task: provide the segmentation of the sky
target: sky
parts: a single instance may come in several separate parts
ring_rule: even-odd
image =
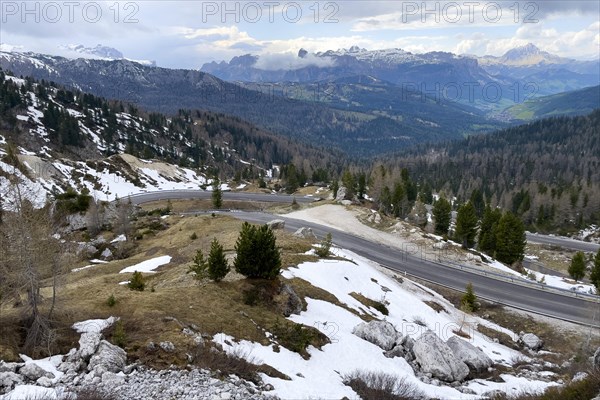
[[[240,1],[81,1],[68,0],[46,1],[14,1],[0,0],[0,41],[2,50],[30,51],[74,57],[74,52],[65,49],[65,45],[76,44],[92,47],[100,44],[118,49],[128,59],[156,61],[156,65],[173,68],[199,68],[206,62],[227,60],[248,53],[260,55],[263,63],[276,64],[296,61],[299,48],[314,52],[359,46],[370,50],[392,48],[400,48],[412,52],[447,51],[459,54],[488,55],[500,56],[512,48],[532,42],[541,49],[560,56],[579,59],[597,59],[600,55],[600,6],[598,1],[426,1]]]

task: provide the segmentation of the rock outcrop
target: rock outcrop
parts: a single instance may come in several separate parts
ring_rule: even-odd
[[[103,339],[100,343],[96,352],[90,359],[87,369],[94,372],[96,376],[101,377],[104,372],[110,372],[117,373],[123,371],[126,365],[127,356],[125,351],[119,347],[112,344]]]
[[[492,366],[493,362],[483,351],[464,340],[463,340],[456,336],[452,336],[446,343],[450,348],[456,358],[466,364],[471,371],[480,372],[487,370],[488,368]]]
[[[521,345],[525,348],[535,351],[540,350],[543,346],[543,341],[536,335],[532,333],[528,333],[520,332],[518,342]]]
[[[270,229],[275,230],[280,229],[284,229],[285,227],[285,221],[280,219],[277,219],[270,221],[266,224]]]
[[[300,227],[293,235],[293,236],[305,239],[315,239],[316,237],[311,228],[304,227]]]
[[[390,322],[373,320],[368,323],[362,323],[354,327],[352,333],[357,336],[374,344],[387,351],[393,350],[395,346],[403,344],[403,335],[395,329],[395,328]]]
[[[416,362],[423,373],[430,373],[433,377],[446,382],[454,382],[463,380],[469,375],[469,369],[467,365],[456,357],[450,347],[444,342],[433,332],[428,330],[415,340],[412,350],[414,354]]]

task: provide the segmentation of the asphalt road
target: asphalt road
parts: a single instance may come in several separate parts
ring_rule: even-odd
[[[599,244],[592,243],[568,238],[544,235],[537,234],[533,233],[527,233],[527,242],[533,243],[557,246],[578,251],[593,252],[597,252],[600,248]]]
[[[141,204],[155,201],[171,199],[171,200],[194,199],[211,199],[212,192],[199,190],[167,190],[163,191],[143,193],[130,196],[133,204]],[[227,191],[223,193],[223,200],[231,200],[251,202],[282,203],[292,203],[294,197],[298,203],[310,203],[318,200],[318,198],[307,196],[294,196],[278,194],[255,193],[239,192],[229,192]]]
[[[591,302],[578,297],[563,295],[516,284],[486,276],[472,273],[427,260],[420,256],[418,250],[408,251],[392,248],[361,238],[349,233],[316,224],[280,216],[275,217],[267,213],[251,212],[230,212],[233,216],[250,222],[264,223],[275,218],[286,220],[286,229],[295,230],[301,227],[310,227],[320,238],[331,232],[336,245],[350,250],[401,274],[410,275],[454,289],[463,290],[468,282],[473,283],[476,294],[482,298],[519,309],[578,323],[600,327],[600,304]],[[132,197],[132,202],[136,204],[158,200],[194,198],[210,198],[210,192],[166,191],[142,194]],[[240,192],[226,192],[223,199],[262,202],[292,202],[292,196],[267,194],[256,194]],[[296,197],[297,201],[303,203],[315,201],[314,198]],[[553,238],[552,244],[565,239]],[[536,235],[537,240],[541,235]]]

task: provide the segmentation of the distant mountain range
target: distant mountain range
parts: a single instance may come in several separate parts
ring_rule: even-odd
[[[230,62],[204,64],[201,71],[163,68],[119,58],[120,51],[102,46],[93,47],[73,46],[69,50],[87,57],[74,59],[16,51],[0,52],[0,66],[17,74],[52,81],[100,96],[135,103],[149,110],[174,113],[181,109],[202,109],[233,115],[268,130],[321,146],[338,148],[353,156],[370,156],[402,149],[419,143],[449,140],[500,129],[528,114],[515,106],[539,97],[599,85],[600,66],[597,61],[577,61],[554,56],[530,44],[510,51],[501,57],[478,57],[440,52],[415,54],[399,49],[369,51],[358,47],[312,54],[303,49],[290,58],[248,55],[233,58]],[[563,101],[552,109],[552,115],[573,114],[574,106]],[[596,109],[591,95],[582,110]],[[528,112],[534,119],[539,114]]]
[[[416,87],[423,91],[486,110],[498,110],[531,97],[557,93],[600,84],[600,60],[580,61],[559,57],[543,51],[531,44],[510,50],[501,57],[486,56],[481,57],[440,52],[416,54],[399,49],[375,50],[371,51],[354,46],[347,50],[328,51],[311,54],[302,49],[298,52],[298,58],[308,61],[279,66],[275,63],[269,64],[259,56],[247,55],[233,58],[230,62],[206,63],[200,69],[227,81],[260,82],[287,82],[310,83],[324,81],[332,81],[353,76],[366,75],[403,87]]]
[[[222,80],[208,73],[192,70],[177,70],[148,66],[126,60],[71,59],[30,53],[0,52],[0,65],[15,74],[53,81],[104,97],[132,102],[150,110],[175,113],[180,109],[201,109],[221,112],[242,118],[271,131],[300,139],[313,144],[341,149],[355,156],[369,156],[408,147],[421,142],[445,140],[462,137],[468,134],[489,132],[502,126],[500,122],[487,119],[478,109],[439,97],[423,94],[418,87],[400,87],[391,83],[365,76],[351,76],[340,79],[332,85],[296,85],[288,83],[261,85],[240,85]]]

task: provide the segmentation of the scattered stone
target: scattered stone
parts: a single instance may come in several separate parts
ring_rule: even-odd
[[[448,242],[442,241],[435,243],[432,245],[434,249],[444,250],[448,248],[449,246]]]
[[[285,227],[285,221],[280,219],[274,219],[276,220],[269,221],[267,224],[268,227],[273,230],[282,229],[286,228]]]
[[[288,317],[293,314],[299,315],[302,312],[303,306],[302,300],[294,290],[293,287],[286,283],[281,286],[280,293],[281,297],[282,295],[283,307],[283,316]]]
[[[103,373],[101,379],[103,384],[112,386],[113,387],[120,386],[124,384],[125,383],[125,379],[124,375],[122,375],[107,371],[107,372]]]
[[[446,343],[450,348],[457,359],[465,363],[471,371],[481,372],[486,370],[492,366],[493,362],[483,351],[464,340],[463,340],[456,336],[452,336]]]
[[[19,369],[19,373],[23,376],[27,378],[32,381],[36,381],[42,377],[46,377],[51,379],[55,378],[54,374],[45,370],[37,365],[33,363],[29,363]]]
[[[413,351],[416,361],[422,372],[431,373],[433,377],[448,382],[462,381],[469,375],[469,367],[463,362],[456,358],[450,347],[445,343],[432,331],[428,330],[419,337],[415,342],[413,346]]]
[[[75,355],[68,356],[69,361],[75,361],[76,358],[80,358],[87,362],[91,357],[97,350],[101,340],[102,335],[98,332],[85,332],[80,336],[79,343],[79,349],[77,354]]]
[[[105,248],[102,252],[101,254],[101,258],[105,260],[109,260],[112,259],[113,255],[112,251],[108,248]]]
[[[0,372],[0,394],[3,393],[8,392],[13,389],[14,385],[18,385],[23,383],[23,377],[15,372],[7,371],[5,372]]]
[[[16,373],[18,369],[25,365],[24,363],[6,362],[0,360],[0,373],[7,372],[11,372]]]
[[[576,382],[581,381],[585,379],[589,376],[589,374],[585,372],[577,372],[572,379],[572,382]]]
[[[506,393],[502,392],[504,391],[498,390],[497,389],[495,390],[488,391],[482,394],[483,397],[486,398],[493,398],[506,396]]]
[[[598,347],[593,357],[593,368],[600,371],[600,347]]]
[[[117,373],[123,370],[126,364],[126,352],[121,348],[110,343],[105,340],[102,340],[99,345],[97,352],[91,357],[88,367],[88,371],[94,371],[97,376],[102,376],[103,373],[108,371]]]
[[[66,217],[66,222],[67,220],[68,225],[66,228],[67,233],[68,232],[79,231],[84,229],[87,228],[87,222],[85,217],[86,216],[78,213],[74,214],[71,214]]]
[[[543,346],[543,341],[536,335],[532,333],[526,333],[520,332],[518,342],[519,344],[528,349],[536,351],[540,350]]]
[[[402,344],[403,340],[402,334],[396,330],[394,326],[390,322],[373,320],[368,323],[362,323],[354,327],[352,333],[359,337],[372,343],[387,351],[391,350],[398,344]]]
[[[39,378],[36,382],[37,385],[48,388],[53,386],[53,382],[54,384],[53,380],[47,377],[43,376],[44,377]]]
[[[311,228],[304,227],[300,227],[293,235],[293,236],[306,239],[311,239],[316,238],[316,236],[313,232]]]
[[[171,352],[175,351],[175,347],[173,343],[169,341],[165,341],[167,342],[161,342],[159,343],[159,347],[163,350],[167,352]]]
[[[346,194],[347,190],[346,187],[342,186],[339,186],[335,199],[336,202],[341,202],[346,199]]]

